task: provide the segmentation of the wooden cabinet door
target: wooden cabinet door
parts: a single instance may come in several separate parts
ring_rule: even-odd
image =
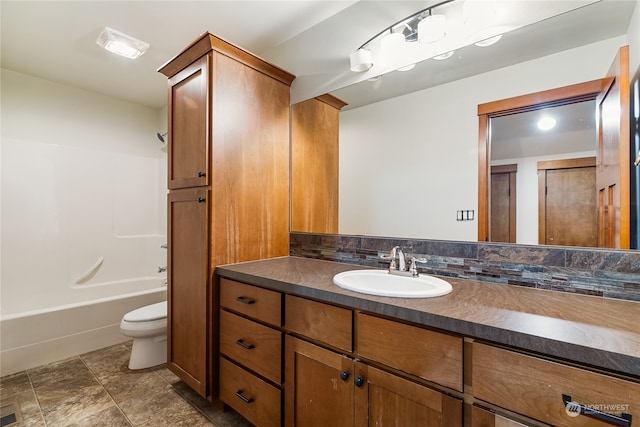
[[[208,88],[210,79],[209,74],[211,55],[206,55],[184,69],[169,80],[169,118],[168,122],[169,150],[168,185],[169,189],[174,189],[209,185],[209,155],[210,125],[209,114],[211,102]]]
[[[210,292],[208,244],[208,226],[209,194],[205,187],[172,191],[168,195],[168,317],[167,321],[168,337],[168,368],[177,375],[187,384],[203,396],[207,396],[207,336],[209,332],[209,308]]]
[[[599,219],[598,242],[600,247],[605,247],[625,249],[630,249],[630,172],[631,168],[630,147],[630,123],[629,46],[622,46],[614,60],[606,76],[612,78],[611,85],[603,91],[597,99],[597,126],[598,144],[596,177],[598,194],[598,215]]]
[[[597,211],[598,207],[595,188],[596,184],[596,157],[586,157],[582,158],[555,160],[538,162],[539,197],[538,195],[539,212],[538,216],[539,244],[551,245],[594,247],[598,246]]]
[[[437,426],[458,427],[462,426],[463,402],[439,392],[356,361],[355,396],[356,408],[355,427],[382,426]]]
[[[350,427],[354,425],[354,361],[350,358],[287,335],[285,342],[285,426],[290,427],[296,426],[301,427]]]

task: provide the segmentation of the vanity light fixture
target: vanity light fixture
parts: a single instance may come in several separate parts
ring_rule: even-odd
[[[411,64],[404,67],[398,68],[397,71],[409,71],[413,69],[413,67],[414,69],[416,64],[414,63],[415,64]]]
[[[354,52],[350,54],[350,61],[351,71],[356,72],[361,72],[368,71],[373,66],[372,55],[371,51],[364,48],[360,48]]]
[[[435,56],[431,59],[438,60],[444,60],[449,58],[453,56],[455,52],[456,51],[451,51],[438,55]]]
[[[422,43],[434,43],[442,39],[446,36],[446,17],[443,15],[431,15],[431,9],[429,9],[429,15],[427,16],[419,22],[417,27],[418,33],[418,40]]]
[[[546,131],[551,129],[555,127],[556,123],[556,121],[553,117],[549,116],[543,116],[537,123],[537,127],[541,130]]]
[[[105,27],[96,40],[96,43],[105,49],[111,52],[130,59],[135,59],[145,53],[150,46],[149,44],[133,37],[113,29],[109,27]]]
[[[387,65],[398,61],[398,57],[403,54],[404,49],[409,42],[434,43],[440,40],[446,36],[446,16],[432,14],[432,10],[455,0],[445,0],[419,11],[397,22],[381,31],[361,45],[357,50],[350,54],[350,69],[354,72],[366,72],[374,66],[373,56],[371,48],[372,42],[379,40],[382,57],[380,61]],[[402,70],[412,69],[414,64],[409,64],[397,69]]]
[[[502,38],[503,34],[500,34],[496,35],[474,43],[477,46],[481,47],[485,47],[490,46],[496,43]]]

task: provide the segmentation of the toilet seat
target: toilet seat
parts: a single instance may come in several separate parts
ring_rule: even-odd
[[[167,301],[157,303],[153,304],[136,309],[124,315],[123,321],[130,322],[148,322],[167,318]]]

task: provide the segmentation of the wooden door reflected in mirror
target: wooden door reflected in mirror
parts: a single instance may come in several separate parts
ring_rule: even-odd
[[[516,243],[537,244],[552,244],[609,247],[628,249],[630,245],[630,201],[629,100],[628,47],[621,48],[607,76],[602,79],[484,104],[478,105],[479,129],[478,241],[496,241],[492,229],[495,223],[504,222],[492,217],[492,210],[500,205],[492,203],[491,196],[493,190],[491,169],[495,166],[514,163],[514,159],[525,158],[530,160],[541,153],[535,153],[537,145],[532,143],[531,133],[525,135],[512,133],[512,127],[502,125],[502,121],[518,118],[529,125],[536,123],[526,115],[544,116],[544,112],[557,108],[584,107],[587,112],[575,120],[593,120],[593,129],[585,128],[589,134],[595,137],[595,143],[587,148],[578,146],[564,150],[568,155],[536,159],[543,164],[541,169],[545,182],[549,179],[566,178],[567,174],[559,173],[549,173],[543,161],[575,159],[579,162],[593,162],[588,157],[596,157],[595,176],[596,186],[588,198],[587,206],[594,197],[597,203],[596,218],[587,230],[582,229],[583,234],[591,234],[594,227],[597,231],[596,243],[589,237],[587,243],[563,236],[553,230],[553,235],[549,234],[553,227],[561,229],[568,227],[566,222],[550,226],[549,220],[555,221],[569,214],[579,215],[581,220],[586,220],[585,208],[592,216],[591,207],[577,209],[576,203],[557,214],[548,211],[550,200],[546,192],[548,185],[537,183],[542,189],[521,190],[527,168],[519,160],[516,178],[518,185],[518,198]],[[575,171],[579,182],[592,182],[591,172],[581,168]],[[524,216],[536,214],[535,226],[525,226]],[[556,149],[566,142],[561,132],[553,144]],[[568,192],[556,198],[565,201],[572,195]],[[520,202],[527,199],[529,193],[534,201],[527,205]],[[578,221],[568,222],[573,227],[581,227]],[[501,145],[501,140],[519,142]],[[569,184],[573,189],[577,184]]]

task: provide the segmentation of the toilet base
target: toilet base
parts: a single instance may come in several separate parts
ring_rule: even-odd
[[[167,363],[167,339],[166,335],[149,338],[134,338],[129,364],[128,367],[132,370],[143,369]]]

